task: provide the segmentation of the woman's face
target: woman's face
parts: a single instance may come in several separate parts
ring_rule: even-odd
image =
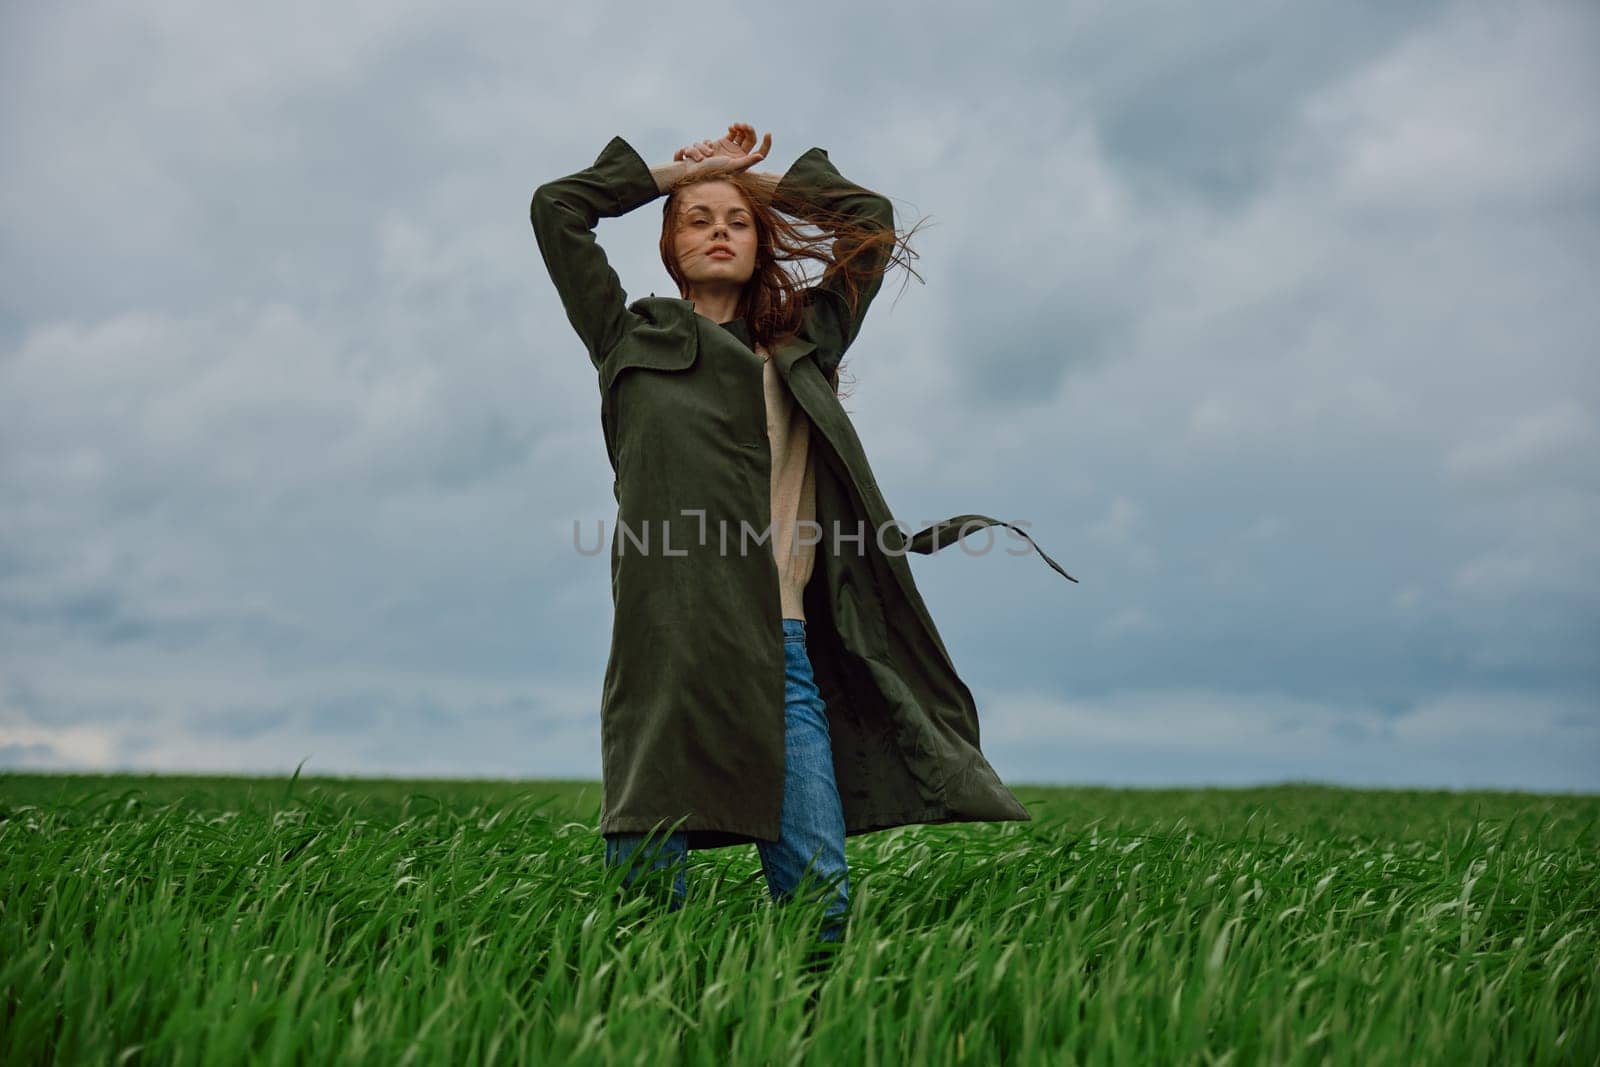
[[[751,278],[755,270],[757,239],[755,220],[743,196],[731,182],[709,180],[693,184],[682,193],[683,201],[679,209],[675,247],[679,268],[690,283],[725,282],[743,284]]]

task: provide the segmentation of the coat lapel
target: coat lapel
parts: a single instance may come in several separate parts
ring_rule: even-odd
[[[773,352],[773,357],[778,369],[787,381],[790,377],[791,371],[796,362],[815,350],[815,344],[796,335],[780,343]]]

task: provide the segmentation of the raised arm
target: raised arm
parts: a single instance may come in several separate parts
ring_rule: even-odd
[[[538,246],[571,324],[583,342],[596,368],[632,325],[623,287],[595,238],[594,230],[600,218],[620,216],[661,196],[660,178],[621,136],[613,137],[591,167],[540,185],[533,194],[529,213]]]
[[[799,204],[803,218],[829,233],[838,234],[836,219],[894,231],[894,214],[890,200],[850,182],[833,166],[825,150],[814,146],[792,164],[775,186],[777,195],[785,204]],[[817,345],[824,375],[830,374],[859,332],[869,306],[880,289],[890,249],[882,246],[857,260],[858,278],[855,303],[852,307],[842,270],[829,271],[807,291],[803,331]],[[835,244],[836,257],[842,257],[850,248]]]

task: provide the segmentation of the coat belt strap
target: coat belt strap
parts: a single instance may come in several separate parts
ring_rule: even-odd
[[[1022,535],[1055,571],[1074,583],[1078,582],[1037,545],[1027,533],[1014,525],[988,516],[973,514],[962,514],[932,525],[914,534],[906,545],[909,551],[925,554],[930,554],[960,540],[970,529],[998,525],[1007,527]]]

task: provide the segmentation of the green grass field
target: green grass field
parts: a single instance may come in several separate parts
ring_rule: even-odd
[[[637,893],[618,897],[597,836],[598,783],[54,776],[0,775],[0,1054],[5,1062],[231,1064],[246,1062],[754,1064],[1123,1063],[1576,1063],[1600,1062],[1600,1016],[1593,996],[1600,943],[1600,796],[1347,790],[1307,785],[1231,790],[1017,789],[1034,822],[903,828],[849,839],[852,909],[846,943],[828,967],[809,966],[814,907],[771,905],[754,847],[690,853],[688,907],[668,914]]]

